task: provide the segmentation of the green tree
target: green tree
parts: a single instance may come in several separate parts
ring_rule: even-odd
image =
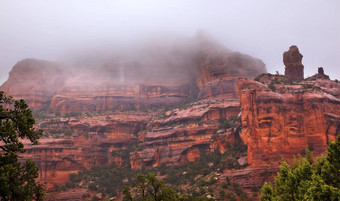
[[[262,193],[260,196],[260,200],[263,201],[270,201],[274,200],[272,198],[274,197],[273,192],[273,187],[269,184],[266,182],[265,182],[262,187],[261,189]]]
[[[128,187],[124,188],[123,192],[124,196],[124,200],[129,201],[168,201],[183,200],[187,200],[187,197],[185,195],[181,195],[177,193],[173,187],[165,185],[164,181],[162,180],[157,179],[157,177],[153,174],[144,175],[142,174],[138,174],[136,180],[136,182],[132,183],[131,187]]]
[[[15,100],[11,97],[6,96],[4,93],[0,91],[0,166],[0,200],[14,200],[18,201],[35,200],[44,200],[44,194],[43,185],[35,181],[38,176],[38,169],[34,162],[30,160],[23,162],[19,161],[18,153],[24,153],[25,151],[23,143],[19,139],[28,138],[33,144],[37,144],[42,132],[41,130],[37,131],[34,128],[35,121],[31,111],[28,107],[24,100]]]
[[[265,182],[261,189],[262,192],[260,196],[260,201],[281,200],[330,200],[339,200],[340,196],[340,147],[340,134],[335,141],[330,143],[326,151],[326,155],[317,159],[316,163],[314,163],[313,158],[309,150],[306,150],[306,158],[301,158],[298,162],[295,158],[291,167],[284,161],[280,167],[280,170],[277,177],[275,178],[274,187]]]

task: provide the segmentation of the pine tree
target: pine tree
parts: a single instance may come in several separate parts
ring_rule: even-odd
[[[340,199],[340,150],[340,134],[335,141],[330,143],[326,151],[326,155],[317,159],[315,164],[313,158],[308,148],[306,151],[306,157],[298,160],[294,159],[292,166],[289,166],[285,161],[281,164],[279,173],[275,180],[274,188],[266,182],[261,189],[260,201],[281,200],[322,200],[333,201]]]
[[[35,131],[34,126],[35,121],[31,111],[28,107],[24,100],[17,101],[10,97],[7,97],[4,93],[0,91],[0,168],[0,199],[4,201],[5,200],[25,201],[32,200],[43,200],[44,194],[43,185],[35,181],[38,177],[38,169],[34,162],[30,160],[23,162],[19,161],[18,153],[23,153],[25,152],[23,143],[18,139],[28,138],[33,144],[37,144],[38,140],[42,133],[42,131]]]

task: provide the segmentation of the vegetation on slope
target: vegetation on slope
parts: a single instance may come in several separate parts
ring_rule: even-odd
[[[314,162],[312,155],[307,149],[306,153],[306,157],[294,161],[292,166],[290,166],[285,162],[282,163],[278,175],[275,179],[274,186],[266,182],[263,184],[262,191],[260,198],[261,201],[287,200],[316,200],[335,201],[340,199],[340,136],[339,134],[335,142],[330,142],[329,146],[326,151],[326,155],[320,157]]]
[[[185,194],[188,200],[193,200],[199,198],[205,198],[228,197],[232,200],[238,197],[246,198],[246,196],[238,184],[232,183],[227,179],[223,181],[218,181],[218,176],[222,174],[224,169],[241,168],[236,159],[246,151],[246,146],[235,144],[228,149],[228,151],[222,154],[217,150],[211,153],[202,153],[200,158],[193,162],[187,162],[186,164],[175,166],[167,166],[164,164],[158,167],[136,170],[129,168],[128,164],[123,162],[122,167],[118,167],[115,163],[108,165],[91,167],[89,170],[85,169],[75,174],[70,174],[70,181],[60,188],[60,190],[65,190],[69,188],[82,187],[86,186],[89,190],[100,194],[108,199],[115,196],[118,196],[125,186],[131,186],[138,174],[143,174],[147,175],[151,173],[164,180],[165,184],[173,186],[176,193]]]

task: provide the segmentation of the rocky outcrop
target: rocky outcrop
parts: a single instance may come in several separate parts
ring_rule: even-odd
[[[243,155],[236,161],[244,168],[224,170],[223,176],[227,176],[249,190],[252,186],[260,186],[265,181],[272,179],[278,169],[282,157],[289,161],[308,147],[317,155],[324,151],[329,140],[333,140],[340,131],[340,84],[330,80],[320,68],[318,74],[303,81],[302,56],[295,45],[283,54],[286,67],[285,76],[279,75],[263,74],[252,80],[257,74],[267,72],[262,61],[240,53],[230,51],[213,43],[206,41],[199,46],[200,51],[191,58],[190,67],[182,69],[188,61],[173,63],[172,59],[163,61],[165,52],[153,52],[151,59],[160,56],[160,60],[151,64],[162,67],[152,69],[142,62],[109,62],[102,66],[71,74],[56,64],[49,62],[29,59],[18,63],[11,72],[8,80],[0,88],[16,98],[24,98],[32,108],[42,110],[44,118],[37,119],[37,127],[44,129],[46,135],[40,141],[40,145],[32,146],[26,141],[27,152],[22,155],[24,159],[31,158],[36,162],[39,168],[41,181],[45,181],[48,190],[55,190],[69,179],[69,174],[85,168],[112,163],[118,166],[130,166],[133,170],[162,165],[176,165],[196,160],[201,154],[214,150],[227,151],[231,144],[244,142],[247,146],[247,156]],[[219,121],[238,116],[242,112],[242,130],[239,136],[240,126],[232,128],[222,128]],[[77,199],[81,193],[74,193],[73,198]],[[170,53],[177,56],[177,50]]]
[[[318,69],[318,73],[306,79],[307,80],[316,80],[321,79],[319,80],[323,79],[326,80],[330,80],[329,76],[325,74],[324,75],[324,71],[322,67],[319,67]]]
[[[226,101],[222,99],[216,99],[214,100],[205,100],[192,103],[183,108],[179,108],[167,111],[162,116],[157,116],[151,120],[149,127],[149,131],[145,131],[139,135],[139,141],[143,148],[130,156],[131,167],[137,169],[150,166],[154,167],[162,164],[171,165],[177,165],[189,161],[193,161],[201,155],[202,151],[206,153],[216,149],[226,152],[227,144],[232,145],[234,138],[234,134],[232,130],[222,130],[218,133],[219,125],[218,120],[221,118],[227,118],[239,115],[239,104],[237,100],[231,101]]]
[[[84,168],[89,168],[98,165],[110,164],[111,162],[115,162],[119,165],[122,160],[111,153],[115,150],[122,150],[133,144],[137,141],[137,133],[145,129],[146,125],[150,118],[150,116],[138,113],[136,114],[128,113],[130,114],[100,115],[90,117],[86,116],[73,117],[69,118],[52,118],[48,120],[38,121],[37,127],[44,129],[45,134],[50,134],[48,138],[43,138],[39,140],[39,145],[32,146],[28,143],[24,145],[27,150],[23,155],[24,158],[29,158],[34,160],[39,168],[40,174],[40,180],[45,181],[47,189],[52,190],[68,181],[70,173],[74,173]]]
[[[201,50],[199,56],[199,73],[196,80],[197,85],[200,90],[199,97],[203,98],[214,97],[222,97],[232,99],[237,98],[237,92],[235,86],[235,80],[240,77],[247,78],[253,78],[258,75],[266,72],[266,68],[264,63],[260,60],[237,52],[233,52],[224,48],[216,48],[211,46],[211,44],[206,44],[201,44]]]
[[[329,140],[335,140],[336,135],[340,132],[340,113],[339,84],[329,80],[301,82],[299,85],[286,85],[282,83],[273,84],[271,89],[267,85],[260,82],[241,79],[236,81],[239,89],[240,100],[242,115],[242,132],[241,137],[248,146],[248,163],[255,167],[261,166],[264,167],[269,164],[279,163],[282,158],[289,160],[301,153],[307,147],[314,151],[315,155],[321,154],[325,149]],[[323,91],[322,85],[332,86]]]
[[[63,69],[57,64],[52,62],[34,59],[26,59],[17,63],[10,72],[8,80],[1,86],[0,85],[0,90],[3,91],[12,96],[16,99],[24,99],[32,109],[42,109],[47,110],[49,107],[53,96],[56,95],[61,86],[63,86],[64,82],[67,77],[67,75]]]
[[[197,159],[202,152],[206,153],[216,149],[225,152],[238,136],[238,130],[228,129],[219,129],[220,124],[218,120],[222,118],[227,118],[239,115],[239,100],[209,99],[196,101],[178,107],[166,110],[143,112],[132,111],[101,114],[91,114],[69,117],[52,117],[45,120],[38,120],[37,127],[42,128],[47,135],[39,141],[39,145],[32,146],[28,142],[25,146],[28,151],[21,156],[33,159],[39,167],[40,173],[40,180],[47,182],[46,188],[51,191],[68,181],[70,173],[74,173],[84,168],[90,168],[96,165],[105,165],[113,162],[120,166],[129,164],[133,169],[137,169],[158,166],[162,164],[167,165],[177,165]]]
[[[302,64],[302,59],[303,55],[301,55],[297,46],[291,46],[288,51],[284,52],[283,57],[283,62],[285,66],[285,76],[289,79],[295,81],[300,81],[304,79],[304,67]]]
[[[107,61],[90,69],[78,67],[71,71],[65,66],[50,62],[31,59],[24,60],[15,65],[10,74],[8,79],[0,88],[16,99],[23,98],[42,118],[37,118],[37,127],[42,128],[46,134],[37,146],[26,145],[27,151],[22,158],[32,158],[37,164],[40,171],[40,180],[45,182],[48,190],[55,190],[69,179],[69,175],[82,169],[113,162],[120,166],[129,164],[134,169],[162,165],[176,165],[195,160],[202,153],[218,149],[225,152],[238,136],[238,130],[226,129],[219,129],[220,124],[218,120],[239,115],[239,104],[234,81],[239,77],[253,78],[258,74],[267,71],[262,61],[240,53],[231,51],[202,37],[198,43],[191,47],[168,49],[144,50],[138,58]],[[188,100],[197,100],[190,104]]]

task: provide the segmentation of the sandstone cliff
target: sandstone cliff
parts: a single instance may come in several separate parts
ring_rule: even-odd
[[[264,166],[274,163],[279,163],[282,157],[289,160],[301,153],[307,147],[314,151],[315,155],[320,154],[324,151],[329,140],[334,140],[336,136],[340,131],[340,105],[339,92],[340,84],[329,80],[304,81],[297,85],[286,85],[280,82],[272,83],[271,86],[259,82],[241,79],[237,83],[239,90],[242,115],[242,138],[248,146],[248,161],[253,167]],[[274,76],[274,80],[279,80]],[[259,81],[262,81],[260,76]]]
[[[37,114],[37,127],[44,129],[46,135],[37,146],[26,145],[28,151],[22,156],[34,159],[40,170],[40,179],[47,182],[47,190],[54,190],[69,179],[69,174],[85,168],[112,163],[122,167],[128,166],[134,169],[139,169],[163,165],[173,166],[196,160],[201,154],[217,150],[225,153],[234,142],[248,145],[247,155],[237,159],[244,169],[225,169],[220,178],[227,176],[249,190],[252,186],[259,186],[274,175],[282,158],[290,161],[308,147],[317,155],[323,152],[329,140],[333,140],[340,131],[340,84],[329,79],[320,68],[316,75],[301,81],[303,74],[302,56],[294,46],[283,55],[287,71],[286,76],[280,75],[263,74],[252,80],[256,75],[267,72],[262,61],[240,53],[230,51],[209,41],[200,41],[199,49],[191,59],[176,62],[172,59],[165,59],[170,54],[154,51],[150,59],[155,61],[147,63],[140,61],[120,63],[112,61],[92,69],[72,73],[59,65],[51,62],[30,59],[22,61],[13,67],[8,80],[0,88],[16,98],[24,98]],[[242,130],[240,135],[240,124],[235,127],[221,128],[221,121],[239,116],[241,110]],[[151,71],[147,64],[161,67]],[[174,55],[178,55],[177,51],[169,51]]]
[[[132,111],[128,112],[108,113],[77,116],[65,118],[59,117],[54,117],[38,120],[38,127],[44,129],[45,133],[49,135],[41,139],[39,145],[34,146],[26,145],[27,151],[23,156],[34,160],[39,167],[41,180],[47,182],[47,189],[52,190],[68,181],[69,174],[74,173],[84,168],[88,168],[98,165],[104,165],[113,162],[119,166],[128,165],[133,169],[137,169],[158,166],[162,164],[167,165],[176,165],[195,160],[202,152],[207,153],[215,149],[225,152],[228,148],[238,138],[238,131],[230,129],[219,129],[220,124],[218,120],[222,118],[227,118],[239,115],[239,104],[237,100],[213,99],[215,100],[203,100],[187,104],[180,107],[166,110],[143,112]]]

